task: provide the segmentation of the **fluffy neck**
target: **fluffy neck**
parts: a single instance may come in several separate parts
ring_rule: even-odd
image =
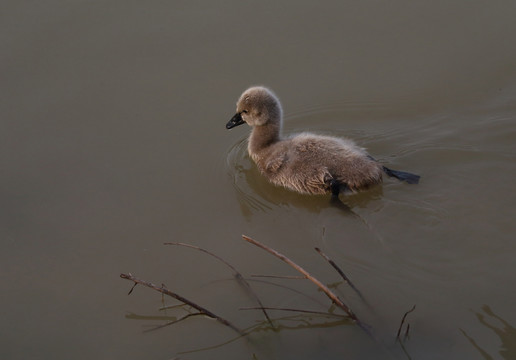
[[[270,123],[260,126],[254,126],[252,132],[249,139],[248,151],[251,155],[256,154],[276,142],[280,140],[281,136],[281,127],[280,123]]]
[[[281,140],[282,120],[282,109],[279,100],[274,96],[272,95],[267,99],[265,109],[262,110],[261,115],[265,117],[264,121],[256,121],[255,124],[260,123],[264,125],[257,125],[253,126],[251,134],[249,138],[248,151],[252,157],[260,157],[260,153],[273,144]]]

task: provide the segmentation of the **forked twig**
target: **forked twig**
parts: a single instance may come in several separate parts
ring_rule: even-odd
[[[184,243],[168,242],[163,245],[170,245],[181,246],[191,248],[205,253],[215,258],[223,263],[231,269],[234,273],[234,275],[252,296],[263,310],[262,311],[267,320],[272,327],[274,326],[261,301],[257,295],[252,289],[250,285],[244,278],[240,272],[233,266],[229,263],[217,255],[203,248],[196,246]]]
[[[319,248],[316,247],[315,250],[334,268],[348,285],[358,294],[362,301],[366,302],[367,303],[365,299],[361,293],[335,262],[331,259]]]
[[[245,333],[227,320],[217,315],[205,308],[185,298],[178,294],[173,292],[168,289],[163,285],[160,287],[154,284],[140,279],[130,274],[125,274],[121,273],[120,278],[132,281],[136,284],[140,284],[155,290],[165,295],[172,297],[181,302],[188,305],[197,310],[202,314],[206,316],[214,319],[226,326],[228,326],[241,335],[245,335]]]
[[[400,341],[401,342],[400,336],[403,325],[408,314],[414,311],[416,307],[416,305],[414,305],[409,311],[405,312],[404,316],[402,318],[397,334],[396,339]],[[408,323],[406,330],[405,336],[407,338],[410,326]]]
[[[348,306],[336,295],[326,286],[300,266],[294,262],[284,255],[269,247],[247,236],[242,235],[243,239],[252,244],[261,248],[265,250],[271,254],[277,257],[288,264],[303,275],[325,293],[328,298],[335,304],[340,308],[355,322],[360,323],[360,322],[356,316]]]

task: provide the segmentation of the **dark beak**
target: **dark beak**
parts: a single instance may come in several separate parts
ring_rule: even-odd
[[[236,113],[226,125],[226,129],[230,129],[237,126],[242,124],[245,122],[242,118],[241,114],[240,113]]]

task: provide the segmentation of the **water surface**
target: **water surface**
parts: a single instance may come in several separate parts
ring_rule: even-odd
[[[516,121],[516,4],[510,0],[486,3],[478,1],[397,2],[228,2],[221,3],[56,1],[34,2],[5,1],[0,5],[1,85],[0,176],[2,315],[0,358],[4,359],[142,359],[220,359],[379,359],[516,359],[515,266],[514,196]],[[382,187],[345,199],[354,216],[328,205],[329,198],[302,196],[270,185],[261,177],[246,153],[247,127],[225,130],[241,91],[255,83],[270,86],[283,101],[286,133],[305,130],[350,137],[389,167],[421,174],[421,183],[414,187],[388,178]],[[223,264],[192,249],[163,246],[169,240],[199,245],[227,259],[247,277],[253,274],[294,275],[293,269],[240,239],[244,233],[281,251],[331,285],[341,279],[313,249],[318,246],[341,266],[367,299],[369,307],[342,283],[335,290],[374,331],[374,340],[356,326],[314,316],[280,320],[281,331],[262,330],[218,348],[187,354],[181,352],[222,344],[236,337],[231,330],[204,318],[193,318],[156,331],[143,332],[178,315],[175,310],[159,311],[164,302],[159,294],[139,286],[127,297],[131,284],[118,277],[124,271],[170,288],[246,328],[262,320],[261,313],[237,309],[256,305]],[[329,310],[330,304],[311,284],[297,280],[260,281],[253,277],[251,284],[267,306]],[[401,316],[416,303],[416,310],[409,315],[410,337],[401,345],[394,340]],[[273,313],[278,319],[292,314]]]

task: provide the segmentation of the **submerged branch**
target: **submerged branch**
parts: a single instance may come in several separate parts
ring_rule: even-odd
[[[416,307],[416,305],[414,305],[409,311],[405,312],[404,316],[403,316],[399,327],[398,330],[396,338],[397,340],[401,341],[400,335],[402,330],[403,325],[408,314],[414,311]],[[409,331],[410,325],[408,324],[406,329],[405,338],[408,337],[408,333]]]
[[[260,299],[257,295],[252,289],[250,285],[244,278],[240,272],[233,266],[222,258],[215,254],[203,248],[196,246],[184,243],[168,242],[163,245],[168,245],[181,246],[191,248],[205,253],[215,258],[223,263],[227,266],[233,271],[234,275],[239,281],[246,289],[256,301],[262,309],[264,315],[271,326],[274,327],[274,326],[262,303]]]
[[[160,287],[154,284],[138,278],[130,274],[123,274],[119,274],[122,279],[130,280],[136,284],[140,284],[155,290],[165,295],[167,295],[183,303],[188,305],[197,310],[202,314],[206,316],[214,319],[226,326],[228,326],[241,335],[245,335],[245,333],[227,320],[217,315],[205,308],[185,298],[178,294],[173,292],[168,289],[163,285]]]
[[[335,262],[331,259],[323,252],[318,248],[316,246],[315,250],[334,268],[348,285],[358,294],[362,301],[366,302],[367,303],[365,299],[361,293]]]
[[[253,277],[262,278],[267,278],[286,279],[300,279],[304,280],[307,279],[303,276],[292,276],[270,275],[252,274],[249,276]]]
[[[204,314],[200,313],[194,313],[188,314],[180,318],[161,325],[156,326],[150,329],[143,331],[145,332],[149,332],[153,331],[169,326],[187,319],[187,318],[195,316],[204,316]]]
[[[294,312],[305,313],[312,314],[321,315],[329,317],[350,318],[346,315],[342,315],[325,312],[308,310],[298,309],[286,308],[282,308],[268,307],[264,309],[271,310],[281,311]],[[244,307],[239,309],[240,310],[259,310],[262,308],[258,307]]]
[[[252,244],[265,250],[285,262],[303,275],[307,279],[309,280],[325,293],[328,298],[336,305],[343,310],[353,320],[358,323],[361,323],[356,316],[348,306],[336,295],[326,286],[300,266],[294,262],[284,255],[269,247],[247,236],[242,235],[243,239]]]
[[[227,266],[232,269],[235,274],[239,274],[239,272],[229,263],[222,258],[215,254],[203,248],[193,245],[184,243],[174,242],[167,242],[163,244],[165,245],[169,245],[186,247],[194,249],[205,253],[213,257],[222,262]]]

